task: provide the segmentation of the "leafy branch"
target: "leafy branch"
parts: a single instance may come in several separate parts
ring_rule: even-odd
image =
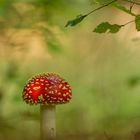
[[[108,22],[103,22],[98,25],[93,31],[93,32],[100,33],[115,33],[119,32],[121,28],[131,23],[135,22],[137,32],[138,31],[140,31],[140,15],[137,15],[134,20],[132,20],[126,23],[121,25],[115,24],[111,24]]]
[[[118,1],[120,0],[114,0],[97,8],[93,10],[88,13],[83,15],[79,15],[74,19],[73,20],[69,20],[65,26],[66,27],[70,26],[74,26],[78,24],[82,21],[83,21],[83,19],[96,11],[100,10],[101,9],[110,5],[111,5],[116,8],[130,15],[135,17],[135,19],[126,23],[121,25],[115,24],[111,24],[108,22],[103,22],[98,25],[93,31],[94,32],[99,33],[103,33],[107,32],[112,33],[116,33],[123,27],[131,23],[135,22],[136,30],[139,31],[140,31],[140,15],[136,14],[132,12],[132,9],[134,5],[140,5],[140,3],[130,0],[122,0],[124,1],[133,4],[129,7],[131,8],[127,8],[123,5],[121,5]]]
[[[70,26],[74,26],[80,23],[84,18],[88,16],[94,12],[103,8],[110,5],[111,4],[117,1],[118,0],[114,0],[112,1],[97,8],[93,10],[86,14],[82,15],[80,15],[76,16],[76,18],[72,20],[69,20],[65,26],[66,27]]]

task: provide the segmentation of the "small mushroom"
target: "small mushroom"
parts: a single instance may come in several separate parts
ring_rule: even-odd
[[[72,96],[72,91],[70,85],[62,78],[58,75],[53,73],[48,73],[44,74],[41,74],[33,77],[28,81],[23,90],[23,92],[22,96],[25,102],[32,105],[35,104],[40,104],[40,112],[41,120],[40,124],[41,136],[43,140],[52,139],[53,139],[56,137],[55,118],[55,106],[59,104],[64,104],[69,102]]]

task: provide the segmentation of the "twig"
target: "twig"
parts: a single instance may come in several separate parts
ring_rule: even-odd
[[[98,10],[103,8],[117,1],[118,0],[114,0],[110,2],[99,7],[84,15],[87,16]]]
[[[130,3],[130,12],[132,12],[132,9],[135,4],[134,3]]]
[[[122,0],[133,4],[140,5],[140,3],[130,0]]]
[[[136,20],[132,20],[122,25],[123,26],[125,26],[135,21]]]
[[[95,9],[84,15],[85,17],[93,13],[94,12],[103,8],[110,5],[111,4],[119,0],[114,0],[110,2],[99,7]],[[133,4],[140,5],[140,3],[130,0],[122,0]]]
[[[95,9],[84,15],[84,17],[85,17],[93,13],[94,12],[103,8],[110,5],[111,4],[119,0],[114,0],[110,2],[99,7]],[[133,4],[140,5],[140,3],[130,0],[122,0]]]
[[[132,20],[122,25],[123,26],[125,26],[136,21],[140,20],[140,19],[136,19]]]

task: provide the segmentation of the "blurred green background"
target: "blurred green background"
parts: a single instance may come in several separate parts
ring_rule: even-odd
[[[22,101],[22,91],[25,84],[28,79],[35,74],[46,72],[54,72],[58,73],[68,81],[72,87],[73,91],[73,98],[69,104],[57,106],[57,133],[58,139],[79,140],[140,140],[140,60],[140,33],[137,33],[132,23],[116,34],[97,34],[92,32],[96,25],[103,21],[108,21],[115,23],[122,24],[132,19],[130,16],[123,13],[110,7],[101,10],[93,14],[77,26],[72,28],[64,28],[66,22],[74,17],[78,14],[83,14],[88,12],[99,5],[94,5],[96,1],[72,0],[67,1],[63,0],[54,1],[48,0],[0,0],[0,86],[0,140],[31,140],[29,139],[39,140],[40,134],[39,117],[39,106],[31,106]]]

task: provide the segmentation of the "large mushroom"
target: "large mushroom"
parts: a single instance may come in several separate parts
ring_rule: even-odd
[[[41,119],[40,123],[41,137],[43,140],[51,139],[55,139],[56,135],[55,120],[55,106],[59,104],[64,104],[69,102],[72,96],[72,91],[70,85],[62,78],[58,75],[53,73],[47,73],[43,74],[37,75],[31,78],[24,87],[22,96],[25,102],[32,105],[35,104],[40,104],[40,113]]]

